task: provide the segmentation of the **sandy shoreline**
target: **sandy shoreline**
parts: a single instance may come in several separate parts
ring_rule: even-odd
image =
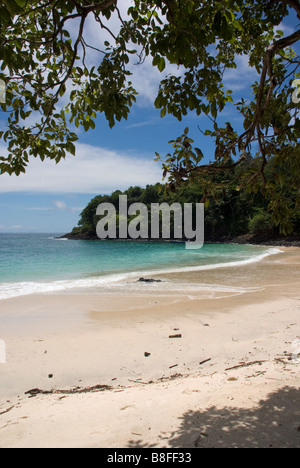
[[[35,295],[0,301],[0,338],[6,342],[6,364],[0,364],[0,447],[170,447],[300,447],[300,364],[292,356],[299,351],[295,342],[300,339],[300,248],[282,248],[283,253],[269,257],[257,264],[212,271],[162,276],[164,295],[161,284],[147,292],[147,284],[134,295],[131,290],[117,294],[77,294]],[[168,282],[178,284],[182,282],[208,285],[197,292],[196,286],[190,294],[167,292]],[[25,392],[33,389],[53,392],[32,397]],[[212,294],[213,285],[221,285],[218,294]]]

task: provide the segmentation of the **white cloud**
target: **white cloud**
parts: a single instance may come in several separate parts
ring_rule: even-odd
[[[139,106],[144,107],[151,105],[153,106],[154,101],[158,94],[160,82],[167,76],[170,75],[178,77],[184,74],[185,69],[176,65],[171,64],[166,61],[166,69],[161,73],[156,66],[155,68],[152,63],[153,61],[152,57],[147,57],[143,63],[137,65],[136,57],[134,57],[129,64],[129,69],[132,73],[130,80],[138,93],[137,102]]]
[[[54,201],[54,203],[55,207],[59,210],[67,210],[67,204],[63,201],[56,200],[58,201]]]
[[[22,226],[20,225],[15,225],[11,226],[5,225],[0,225],[0,229],[4,231],[8,231],[11,230],[15,231],[16,229],[16,231],[22,229]]]
[[[137,128],[148,127],[155,124],[159,123],[160,118],[154,118],[145,121],[141,121],[133,124],[126,125],[126,129],[133,129]]]
[[[54,206],[55,207],[51,209],[53,210],[64,211],[68,211],[72,213],[77,213],[82,211],[84,209],[81,207],[72,207],[68,206],[66,202],[59,200],[57,200],[53,202]]]
[[[255,68],[250,67],[249,62],[249,55],[244,55],[242,56],[237,56],[236,61],[237,69],[227,69],[224,75],[224,82],[225,86],[235,92],[246,90],[252,92],[251,85],[260,78]]]
[[[0,175],[0,193],[16,192],[47,193],[88,193],[92,194],[109,193],[117,189],[126,189],[131,185],[138,185],[142,186],[162,181],[162,173],[160,164],[151,159],[141,156],[119,153],[107,149],[78,143],[76,157],[68,156],[57,165],[54,161],[46,160],[42,162],[37,159],[32,159],[27,169],[26,174],[22,174],[18,177],[5,174]],[[58,201],[55,208],[63,209],[67,208]],[[6,150],[0,147],[0,154],[6,154]]]

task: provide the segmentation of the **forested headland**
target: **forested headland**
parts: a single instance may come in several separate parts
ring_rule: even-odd
[[[96,213],[98,205],[104,203],[110,203],[115,207],[118,215],[119,201],[120,195],[126,195],[128,200],[128,207],[134,203],[143,203],[150,209],[152,203],[167,204],[180,203],[183,207],[184,203],[205,203],[205,242],[233,242],[276,243],[280,244],[291,243],[297,245],[300,238],[300,213],[297,201],[299,194],[292,186],[282,187],[276,175],[278,169],[270,164],[267,176],[267,183],[275,185],[268,198],[262,187],[255,193],[245,187],[239,186],[240,172],[245,170],[245,166],[252,165],[251,157],[242,168],[238,168],[233,171],[208,174],[205,189],[197,184],[192,185],[188,182],[177,187],[169,187],[160,183],[142,188],[137,186],[128,188],[125,192],[118,190],[109,195],[101,195],[94,197],[82,212],[78,225],[67,237],[74,239],[97,240],[96,227],[100,219]],[[285,210],[285,214],[278,217],[278,211],[280,202],[285,206],[289,205],[289,210]],[[212,197],[208,194],[209,178],[214,187],[219,186]],[[128,222],[133,218],[128,217]]]

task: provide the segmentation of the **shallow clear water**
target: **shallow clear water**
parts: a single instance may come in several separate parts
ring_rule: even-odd
[[[56,239],[54,234],[0,234],[0,299],[38,292],[60,291],[74,287],[85,287],[113,283],[130,277],[133,273],[152,274],[161,272],[199,270],[205,269],[220,268],[229,264],[239,264],[255,262],[268,255],[274,253],[274,249],[259,246],[218,244],[206,245],[201,250],[186,250],[184,243],[96,241],[76,241]]]

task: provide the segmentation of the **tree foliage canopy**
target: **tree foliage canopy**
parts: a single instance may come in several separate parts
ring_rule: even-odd
[[[239,167],[228,173],[225,181],[218,173],[208,175],[212,183],[216,184],[222,181],[223,187],[217,190],[215,198],[206,206],[205,215],[205,241],[222,241],[234,238],[236,240],[241,236],[246,241],[258,239],[277,238],[280,231],[275,225],[267,208],[269,201],[259,192],[255,194],[242,190],[237,193],[235,182],[235,172],[241,171]],[[110,195],[99,195],[92,199],[82,212],[78,225],[69,236],[75,239],[97,239],[96,228],[101,217],[97,215],[97,206],[104,203],[112,204],[115,208],[117,213],[117,236],[118,232],[119,199],[120,195],[127,195],[128,206],[139,202],[147,205],[149,217],[149,238],[151,238],[151,225],[152,221],[151,210],[151,204],[164,204],[168,202],[169,206],[180,203],[183,209],[185,203],[197,204],[204,194],[204,188],[198,185],[183,184],[176,188],[175,192],[166,191],[162,184],[149,185],[145,188],[137,187],[131,187],[124,192],[116,191]],[[289,221],[293,228],[291,231],[297,233],[300,227],[300,215],[296,216],[294,212],[290,217]],[[174,238],[174,227],[172,223],[175,219],[171,217],[171,238]],[[295,202],[295,198],[291,192],[290,201],[292,207]],[[132,218],[128,217],[128,224]]]
[[[240,182],[255,190],[263,183],[262,190],[276,194],[277,185],[299,184],[292,172],[287,176],[275,171],[273,180],[267,180],[265,169],[272,158],[274,168],[281,166],[283,159],[292,170],[300,174],[299,138],[300,128],[298,89],[292,89],[300,64],[300,59],[291,47],[300,40],[300,29],[286,36],[278,29],[287,16],[292,14],[300,18],[300,0],[213,0],[200,2],[192,0],[131,0],[126,18],[121,16],[119,0],[0,0],[0,78],[6,84],[6,99],[1,105],[2,111],[8,113],[7,128],[0,133],[8,148],[8,155],[0,158],[0,173],[18,174],[25,172],[30,156],[55,159],[57,163],[69,153],[75,155],[77,135],[70,129],[83,127],[85,131],[95,128],[95,120],[99,112],[104,113],[111,127],[118,121],[127,118],[137,93],[130,80],[130,64],[132,56],[141,64],[149,55],[161,73],[168,63],[177,64],[181,73],[162,77],[155,105],[160,110],[163,118],[168,112],[180,120],[190,111],[206,115],[213,123],[213,130],[202,131],[215,140],[215,160],[209,165],[202,165],[203,151],[193,147],[187,133],[172,142],[174,150],[164,161],[164,170],[171,186],[187,179],[204,181],[208,171],[234,168],[246,161],[252,146],[257,147],[255,162],[242,172]],[[232,90],[224,88],[224,74],[227,69],[236,69],[238,56],[246,56],[260,77],[253,85],[253,98],[251,102],[243,100],[235,102]],[[229,123],[222,129],[217,122],[227,103],[234,103],[240,113],[245,131],[240,135]],[[92,19],[108,38],[98,47],[89,45],[85,35],[88,22]],[[91,65],[87,58],[89,49],[99,54],[98,65]],[[117,32],[111,25],[113,17],[119,20]],[[273,210],[279,212],[279,202],[275,200]]]

